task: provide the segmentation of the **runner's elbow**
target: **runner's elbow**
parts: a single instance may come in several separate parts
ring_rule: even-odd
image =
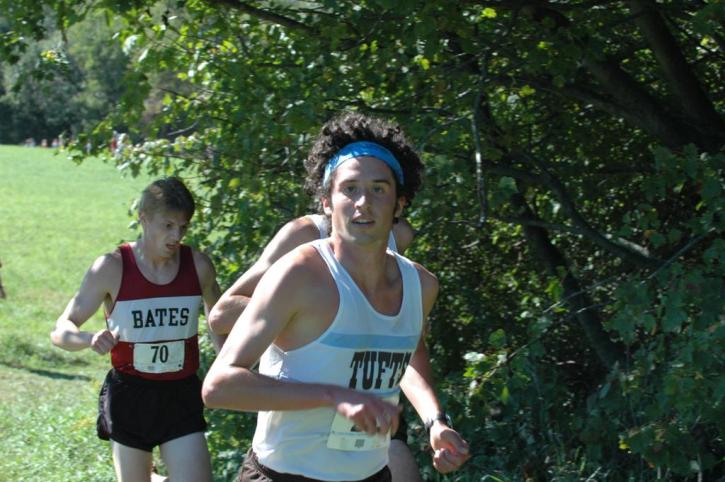
[[[209,314],[207,321],[210,330],[213,334],[221,336],[229,334],[230,330],[226,321],[228,314],[226,313],[219,307],[220,303],[216,304]]]
[[[65,350],[74,351],[75,347],[70,344],[69,340],[69,336],[68,332],[62,329],[56,327],[50,334],[51,343],[55,346]]]
[[[50,333],[50,339],[52,344],[58,347],[62,347],[62,336],[58,331],[57,329],[53,329]]]
[[[247,380],[245,376],[246,370],[229,369],[225,367],[212,366],[202,385],[202,399],[205,405],[209,408],[215,408],[242,411],[256,411],[257,409],[248,386]]]
[[[202,398],[205,406],[212,408],[223,408],[222,404],[223,396],[223,385],[217,376],[216,377],[211,371],[205,378],[202,387]]]
[[[220,311],[215,305],[209,313],[207,320],[208,326],[211,332],[217,335],[220,335],[219,331],[220,327]]]
[[[66,348],[67,340],[68,336],[66,331],[56,326],[50,333],[50,339],[53,345],[62,348]]]

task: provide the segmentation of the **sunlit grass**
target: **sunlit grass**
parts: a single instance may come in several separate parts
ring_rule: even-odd
[[[0,146],[0,258],[3,264],[0,273],[9,298],[0,302],[0,451],[0,481],[112,481],[114,477],[109,446],[95,436],[95,422],[98,390],[109,365],[108,357],[101,357],[90,351],[70,353],[51,346],[48,335],[55,321],[79,285],[83,274],[97,256],[112,250],[120,241],[134,239],[137,234],[129,229],[129,208],[148,180],[125,177],[113,166],[91,159],[79,166],[50,150]],[[103,317],[99,312],[86,326],[91,330],[103,327]]]

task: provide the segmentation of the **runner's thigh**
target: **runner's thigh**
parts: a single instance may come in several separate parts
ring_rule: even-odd
[[[160,445],[160,453],[169,474],[169,479],[174,482],[212,482],[211,462],[206,440],[202,432],[196,432],[171,440]]]
[[[152,453],[123,445],[117,442],[111,441],[114,465],[118,482],[147,482],[150,480],[152,467]]]
[[[391,472],[393,482],[420,482],[422,481],[417,463],[409,447],[403,441],[396,439],[392,439],[389,449],[389,461],[388,466]]]

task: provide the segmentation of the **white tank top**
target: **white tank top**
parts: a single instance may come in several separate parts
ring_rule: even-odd
[[[308,383],[320,383],[338,385],[377,395],[396,403],[400,392],[399,383],[419,341],[423,324],[423,312],[420,279],[414,264],[400,254],[387,252],[395,258],[402,277],[403,292],[400,312],[395,315],[384,315],[375,310],[348,273],[335,257],[328,240],[317,240],[312,243],[327,265],[338,289],[340,300],[338,311],[329,328],[317,339],[302,347],[284,352],[273,343],[260,358],[259,373],[278,379]],[[296,474],[326,481],[345,481],[365,479],[387,465],[390,436],[371,436],[353,429],[353,423],[337,414],[333,408],[319,408],[310,410],[259,412],[253,448],[262,464],[278,472]]]
[[[328,221],[325,215],[319,214],[312,214],[305,216],[309,219],[314,223],[318,230],[320,234],[320,239],[326,239],[330,234],[328,230]],[[388,242],[388,247],[391,251],[398,252],[397,247],[396,241],[392,230],[390,231]]]

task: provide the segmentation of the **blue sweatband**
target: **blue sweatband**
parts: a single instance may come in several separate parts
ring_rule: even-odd
[[[400,185],[404,185],[404,178],[402,169],[398,161],[392,153],[384,147],[376,143],[367,141],[359,141],[348,144],[334,155],[326,165],[323,180],[323,186],[327,188],[332,172],[343,163],[349,159],[363,157],[374,157],[386,163],[391,169],[395,175]]]

